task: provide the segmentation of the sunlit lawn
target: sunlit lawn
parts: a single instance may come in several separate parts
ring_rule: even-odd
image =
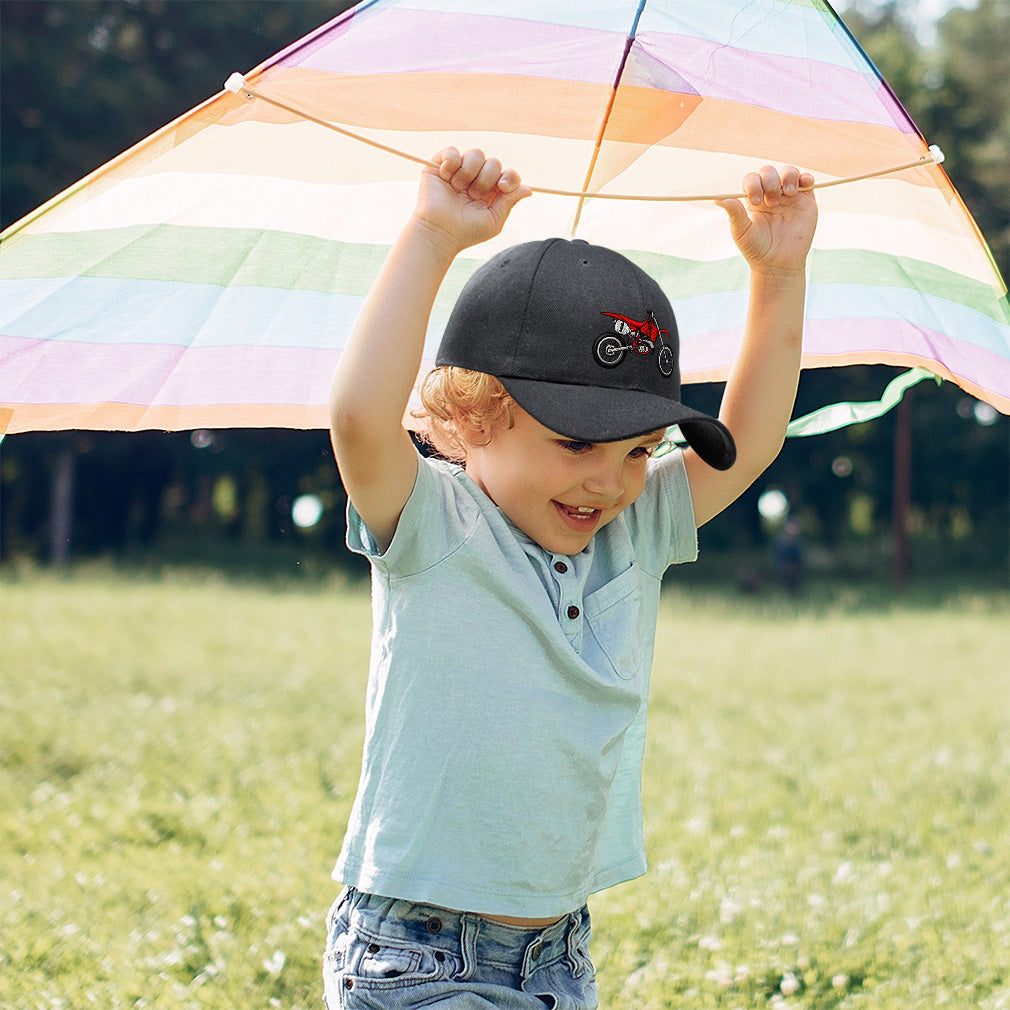
[[[593,899],[594,945],[603,1007],[1010,1008],[1010,623],[1006,593],[953,594],[930,603],[821,591],[807,601],[687,595],[670,590],[660,624],[645,789],[650,874]],[[3,689],[0,734],[0,1007],[319,1008],[322,919],[338,889],[329,877],[357,780],[369,623],[366,590],[339,582],[237,584],[209,574],[174,572],[153,580],[97,567],[58,576],[29,572],[0,582]]]

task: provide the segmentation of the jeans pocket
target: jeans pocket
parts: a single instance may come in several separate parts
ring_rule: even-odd
[[[438,968],[432,952],[411,944],[380,940],[367,943],[354,964],[354,972],[361,980],[404,981],[417,978],[424,979],[438,974]]]
[[[362,990],[370,992],[403,988],[448,978],[461,967],[457,958],[447,952],[405,939],[360,935],[351,938],[343,965],[343,984],[346,990]]]

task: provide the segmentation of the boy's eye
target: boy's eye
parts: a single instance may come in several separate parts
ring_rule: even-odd
[[[662,456],[671,448],[671,444],[665,440],[654,445],[638,446],[631,450],[629,457],[635,459],[641,459]]]
[[[567,451],[577,454],[581,454],[592,449],[592,443],[583,441],[569,440],[560,440],[559,445]]]

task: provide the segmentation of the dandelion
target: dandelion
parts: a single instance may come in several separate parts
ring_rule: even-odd
[[[836,989],[843,989],[848,987],[850,979],[848,975],[844,973],[838,973],[832,977],[832,986]]]
[[[724,964],[720,964],[714,969],[707,972],[705,976],[706,980],[714,983],[723,988],[729,988],[733,983],[733,978],[729,966]]]
[[[730,924],[743,910],[743,906],[731,898],[722,898],[720,909],[720,921],[724,924]]]
[[[270,958],[263,961],[263,969],[270,975],[275,977],[279,976],[286,962],[286,956],[281,950],[275,950],[273,954]]]
[[[800,990],[800,981],[790,972],[786,972],[783,977],[779,987],[781,992],[785,996],[789,996],[794,994]]]

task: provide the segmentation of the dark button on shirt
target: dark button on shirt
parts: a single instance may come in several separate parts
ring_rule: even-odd
[[[557,572],[563,574],[567,573],[568,569],[568,565],[561,561],[557,561],[554,563],[554,567]]]
[[[571,619],[575,619],[579,617],[580,613],[580,609],[574,605],[570,605],[567,610],[567,616]]]

